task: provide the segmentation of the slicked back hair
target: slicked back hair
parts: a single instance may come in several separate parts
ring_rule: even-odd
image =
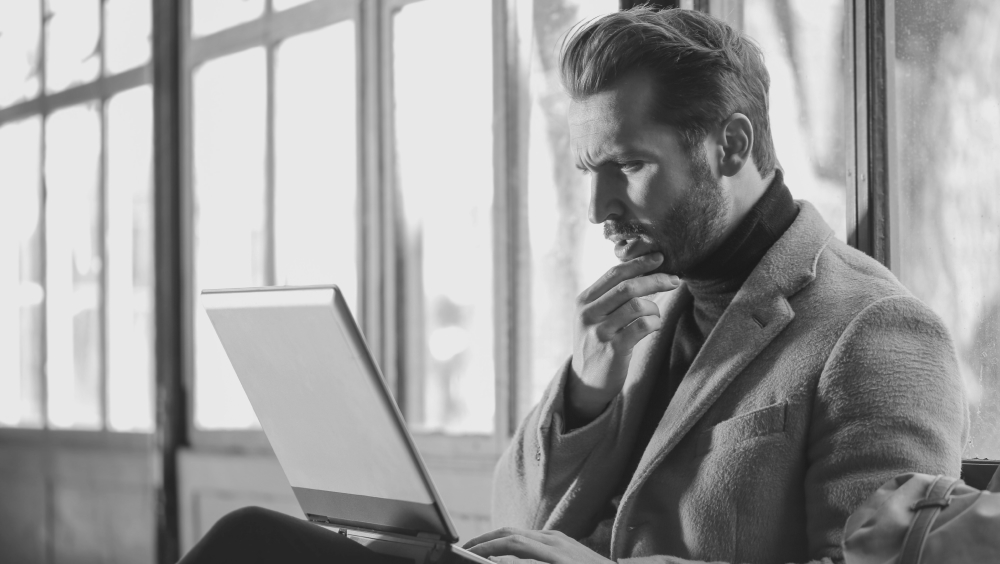
[[[563,84],[572,98],[578,100],[613,87],[618,80],[635,71],[646,71],[654,81],[654,105],[651,118],[678,129],[686,148],[692,150],[713,129],[737,112],[747,115],[754,132],[752,155],[761,177],[769,175],[775,167],[776,159],[768,119],[769,77],[761,50],[753,41],[721,21],[698,11],[679,9],[656,10],[645,5],[586,21],[567,36],[562,45],[560,63]]]

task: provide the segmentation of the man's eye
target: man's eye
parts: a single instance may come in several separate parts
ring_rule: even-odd
[[[591,171],[589,169],[585,168],[578,168],[578,172],[579,171],[581,175],[586,176],[590,175]]]
[[[635,172],[642,168],[643,163],[639,161],[627,161],[619,164],[619,168],[624,172]]]

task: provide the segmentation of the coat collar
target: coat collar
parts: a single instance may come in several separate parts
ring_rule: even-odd
[[[676,392],[647,447],[621,501],[611,544],[613,557],[619,555],[616,545],[619,538],[618,526],[638,491],[654,469],[695,425],[733,380],[793,319],[794,312],[787,299],[815,280],[818,258],[834,233],[809,202],[799,201],[800,211],[795,221],[765,255],[746,281],[707,338]],[[666,319],[677,319],[680,309],[690,303],[688,292],[668,301]],[[663,364],[644,363],[646,369],[641,379],[651,381],[661,374]],[[672,339],[660,338],[654,348],[670,347]],[[647,388],[639,383],[636,388]]]

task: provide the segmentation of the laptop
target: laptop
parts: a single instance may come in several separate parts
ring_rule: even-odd
[[[338,287],[324,286],[205,290],[201,300],[307,520],[342,534],[385,556],[398,557],[400,563],[491,562],[455,545],[459,538],[382,376]]]

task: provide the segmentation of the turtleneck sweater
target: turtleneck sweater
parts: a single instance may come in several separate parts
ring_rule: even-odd
[[[678,319],[666,369],[654,384],[637,433],[636,442],[623,478],[593,533],[581,542],[606,555],[610,549],[610,537],[618,505],[656,428],[679,385],[713,329],[737,293],[764,255],[794,221],[798,213],[798,208],[783,180],[782,171],[776,170],[775,175],[765,192],[722,244],[682,278],[693,299],[691,305]]]

